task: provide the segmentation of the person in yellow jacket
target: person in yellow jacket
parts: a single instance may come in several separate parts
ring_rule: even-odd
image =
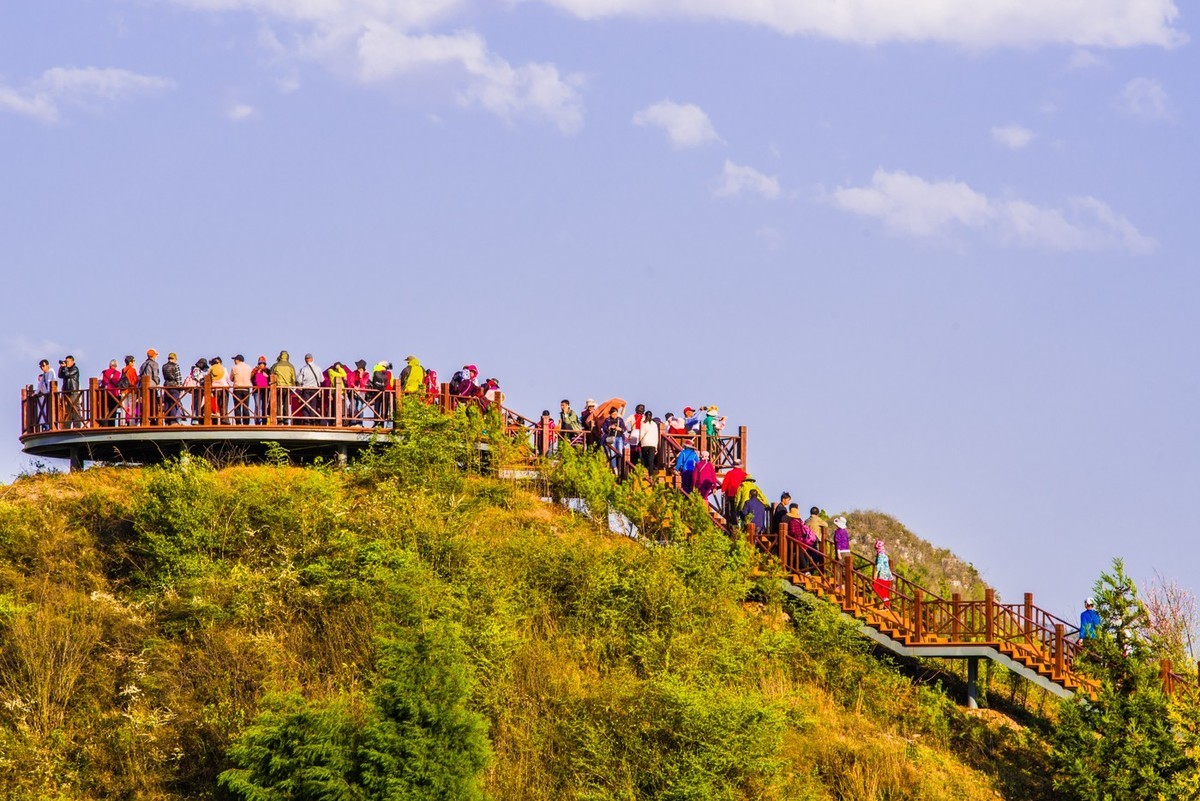
[[[751,490],[756,490],[760,498],[767,498],[766,494],[751,475],[746,475],[738,488],[735,498],[735,509],[740,512],[745,502],[749,499]]]
[[[421,394],[424,390],[424,381],[425,371],[416,356],[410,354],[406,359],[406,366],[401,372],[399,378],[403,392],[407,394]]]

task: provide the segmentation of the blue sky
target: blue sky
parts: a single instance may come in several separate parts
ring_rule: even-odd
[[[1157,571],[1200,588],[1187,566],[1200,560],[1194,501],[1200,477],[1197,360],[1197,62],[1192,19],[1170,0],[738,2],[731,0],[106,0],[46,1],[0,10],[0,258],[4,280],[0,376],[13,392],[0,466],[9,477],[29,465],[18,449],[16,388],[34,379],[37,359],[73,352],[89,376],[121,354],[176,350],[181,357],[314,351],[319,362],[418,355],[446,376],[467,360],[500,379],[513,406],[531,416],[562,398],[621,396],[661,412],[709,402],[751,430],[750,468],[768,488],[829,509],[879,508],[974,563],[1010,599],[1025,591],[1060,614],[1073,615],[1098,572],[1117,554],[1143,579]]]

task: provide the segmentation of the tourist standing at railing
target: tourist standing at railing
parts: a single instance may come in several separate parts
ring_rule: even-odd
[[[392,363],[385,360],[376,364],[372,372],[371,386],[374,393],[372,406],[376,420],[375,425],[382,426],[391,419],[391,391],[393,386]]]
[[[349,424],[362,426],[366,401],[366,393],[370,390],[371,374],[367,369],[367,364],[365,360],[360,359],[355,362],[355,369],[347,373],[347,395],[349,416],[352,420]]]
[[[609,410],[608,416],[602,425],[602,440],[609,452],[610,466],[615,470],[619,470],[624,456],[626,441],[625,421],[621,418],[617,406],[611,406]]]
[[[265,355],[260,355],[251,373],[251,381],[252,385],[256,419],[257,425],[264,425],[268,422],[269,408],[269,390],[271,379],[270,371]]]
[[[271,377],[276,395],[278,423],[286,425],[292,423],[292,418],[295,413],[295,405],[292,388],[296,385],[296,371],[290,360],[289,351],[281,350],[276,361],[271,368]]]
[[[789,511],[789,506],[791,499],[790,493],[785,491],[781,495],[779,502],[772,505],[770,526],[772,535],[779,532],[780,525],[788,522]]]
[[[406,394],[418,395],[424,390],[424,369],[415,355],[410,355],[405,358],[406,366],[401,370],[399,378],[402,391]]]
[[[683,410],[685,421],[684,426],[687,433],[699,433],[701,427],[704,419],[704,407],[699,411],[689,406],[685,406]]]
[[[165,422],[169,425],[179,424],[183,415],[182,396],[183,374],[176,354],[172,352],[168,354],[167,362],[162,366],[163,385],[164,383]]]
[[[818,547],[824,554],[824,544],[828,539],[828,524],[822,516],[821,511],[818,507],[814,506],[810,508],[810,515],[806,524],[818,541]]]
[[[644,468],[652,474],[658,466],[658,453],[660,437],[660,423],[654,418],[652,413],[648,411],[645,414],[645,422],[641,429],[640,439],[639,443],[641,462]]]
[[[557,441],[557,424],[548,410],[543,410],[534,434],[536,451],[540,454],[548,454],[554,452]]]
[[[645,416],[645,405],[640,403],[635,406],[635,412],[625,419],[625,425],[628,436],[630,462],[635,464],[640,463],[640,451],[641,431]]]
[[[139,412],[140,406],[138,396],[138,371],[135,365],[135,359],[134,355],[127,354],[124,359],[123,374],[119,384],[123,391],[122,404],[124,409],[125,425],[138,425]]]
[[[736,460],[732,469],[726,472],[722,480],[721,489],[724,500],[724,515],[726,519],[731,521],[736,519],[737,505],[736,500],[738,491],[747,474],[741,464],[740,460]]]
[[[759,532],[766,532],[769,524],[768,511],[758,489],[750,489],[746,499],[739,508],[739,518],[743,524],[752,523]]]
[[[234,423],[238,425],[249,425],[251,420],[250,400],[252,391],[252,377],[253,369],[246,363],[243,354],[235,354],[229,373],[229,378],[232,389],[232,398]]]
[[[874,571],[873,589],[880,598],[884,609],[890,609],[890,600],[893,577],[885,544],[882,540],[876,540],[875,545],[876,557]]]
[[[145,359],[138,369],[139,402],[141,401],[140,388],[143,378],[148,378],[150,387],[148,398],[148,408],[141,410],[147,422],[155,421],[160,407],[158,394],[162,381],[160,365],[157,361],[158,351],[153,348],[148,348]]]
[[[339,360],[330,365],[322,374],[322,387],[334,391],[322,393],[322,400],[321,407],[326,425],[333,425],[336,421],[338,398],[337,390],[342,389],[342,406],[341,413],[344,419],[348,414],[348,405],[349,399],[345,391],[348,385],[348,379],[349,373],[345,365]]]
[[[1095,609],[1095,604],[1094,599],[1089,597],[1085,601],[1085,609],[1081,614],[1080,618],[1079,635],[1080,640],[1096,639],[1099,635],[1102,620],[1099,614]]]
[[[496,378],[488,378],[479,388],[480,395],[489,403],[503,404],[504,399],[504,395]]]
[[[184,381],[184,387],[190,389],[190,405],[193,422],[197,424],[203,422],[204,412],[203,406],[204,398],[202,389],[209,367],[207,359],[200,357],[189,371]]]
[[[449,384],[450,395],[462,397],[475,397],[478,393],[476,382],[479,372],[477,367],[472,364],[467,364],[460,370],[454,373]]]
[[[123,373],[118,367],[118,361],[113,359],[101,374],[99,384],[103,391],[99,399],[101,408],[96,410],[97,420],[101,425],[112,426],[119,425],[124,414],[121,402],[121,380]]]
[[[599,426],[602,421],[596,419],[596,414],[597,408],[595,399],[588,398],[585,403],[585,407],[580,416],[581,425],[585,433],[585,445],[598,445],[602,442],[599,433]]]
[[[720,453],[720,441],[719,437],[726,424],[726,418],[717,415],[719,410],[717,406],[709,406],[702,425],[706,435],[708,450],[715,462],[719,461]]]
[[[321,380],[312,353],[305,353],[304,363],[297,372],[297,416],[308,419],[318,418],[317,402]]]
[[[559,429],[564,432],[570,432],[565,434],[570,440],[572,444],[576,444],[576,439],[583,430],[583,425],[578,414],[572,408],[568,399],[560,400]]]
[[[50,396],[54,379],[54,374],[51,369],[50,362],[46,359],[42,359],[39,363],[40,370],[36,381],[35,390],[37,398],[36,405],[36,422],[39,431],[49,431],[51,422],[50,413]]]
[[[228,411],[227,396],[231,385],[228,370],[224,367],[222,357],[216,356],[211,359],[209,373],[212,387],[211,400],[211,409],[214,424],[223,424],[228,422],[226,416]]]
[[[694,474],[699,461],[698,454],[690,441],[686,441],[675,460],[675,469],[680,477],[682,491],[688,495],[692,492],[694,485]],[[736,518],[727,515],[726,520],[732,523]]]
[[[433,405],[437,403],[440,393],[437,370],[426,368],[424,379],[424,399],[427,405]]]

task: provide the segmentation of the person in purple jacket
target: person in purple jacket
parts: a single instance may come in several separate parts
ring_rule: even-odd
[[[847,528],[848,522],[844,516],[838,516],[832,521],[835,526],[834,541],[838,561],[841,562],[844,557],[851,553],[850,546],[850,537]]]

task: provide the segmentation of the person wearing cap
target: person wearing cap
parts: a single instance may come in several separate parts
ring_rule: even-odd
[[[391,421],[392,411],[391,392],[394,388],[392,368],[392,363],[387,360],[382,360],[373,366],[370,385],[373,392],[372,399],[372,405],[376,426],[385,426]]]
[[[295,413],[296,402],[292,388],[296,383],[296,371],[290,360],[290,356],[287,350],[281,350],[276,362],[272,366],[270,372],[273,385],[277,394],[277,408],[278,422],[282,424],[290,424]]]
[[[265,425],[268,419],[269,389],[271,382],[271,375],[265,355],[260,355],[251,371],[251,381],[255,410],[255,420],[257,425]]]
[[[313,354],[307,352],[304,357],[304,362],[297,372],[297,402],[296,417],[314,420],[319,417],[318,400],[319,389],[321,381],[320,373],[315,364]]]
[[[768,496],[759,486],[751,475],[747,474],[743,480],[739,485],[735,497],[735,506],[739,510],[748,498],[751,491],[757,491],[760,498],[765,500]]]
[[[168,353],[167,361],[162,367],[162,373],[164,388],[164,417],[166,425],[176,425],[180,423],[183,415],[183,371],[178,362],[177,353]]]
[[[683,410],[683,414],[685,418],[685,428],[688,433],[698,433],[703,423],[706,410],[703,406],[698,410],[689,406],[685,406]]]
[[[236,354],[233,358],[233,364],[229,371],[229,380],[232,387],[233,412],[234,424],[239,425],[248,425],[251,419],[250,408],[250,400],[252,388],[252,368],[246,363],[243,354]]]
[[[143,379],[148,379],[150,387],[148,399],[148,408],[143,411],[148,423],[157,423],[159,410],[161,409],[161,402],[159,396],[159,388],[162,382],[160,366],[157,360],[158,353],[156,349],[149,347],[145,358],[138,371],[138,381],[139,387]]]
[[[604,422],[596,419],[596,402],[593,398],[588,398],[585,403],[585,407],[580,416],[580,422],[585,431],[585,445],[598,445],[601,441],[599,434],[599,428],[602,422]]]
[[[720,453],[720,434],[725,426],[725,418],[717,416],[718,406],[708,406],[702,425],[706,436],[708,449],[714,461],[719,461]]]
[[[138,421],[140,406],[138,402],[138,370],[135,366],[136,358],[128,353],[124,358],[124,365],[121,370],[122,402],[123,412],[126,425],[137,425]]]
[[[1101,618],[1095,607],[1095,600],[1090,597],[1085,600],[1085,608],[1080,617],[1079,636],[1080,640],[1096,639],[1099,635],[1101,623]]]

